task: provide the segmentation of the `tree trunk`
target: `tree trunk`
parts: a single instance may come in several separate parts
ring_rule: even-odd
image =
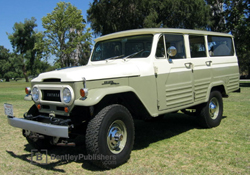
[[[250,78],[250,64],[248,67],[248,73],[247,78]]]
[[[24,74],[25,78],[25,81],[28,82],[29,82],[29,80],[27,74],[27,73]]]
[[[25,78],[25,81],[28,82],[29,82],[27,74],[27,72],[25,64],[23,66],[23,74]]]

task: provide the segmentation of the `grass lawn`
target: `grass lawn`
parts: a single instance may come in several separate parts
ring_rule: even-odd
[[[224,99],[224,116],[220,126],[210,129],[203,129],[198,126],[193,118],[181,113],[165,115],[163,120],[151,123],[142,121],[135,121],[135,143],[129,161],[123,165],[115,169],[109,170],[102,170],[92,165],[88,161],[82,160],[51,160],[51,154],[62,155],[68,154],[73,155],[86,154],[83,137],[77,138],[76,147],[58,147],[48,152],[48,164],[30,164],[32,148],[28,145],[26,140],[21,133],[21,129],[15,128],[8,125],[4,112],[3,103],[9,103],[13,104],[15,116],[20,118],[29,108],[33,103],[28,101],[24,101],[24,88],[31,84],[20,81],[17,82],[0,82],[0,124],[1,128],[0,135],[1,142],[0,149],[0,174],[98,174],[250,174],[250,82],[241,82],[241,93],[234,93],[230,94],[229,98]],[[42,154],[43,160],[45,163],[45,154]]]

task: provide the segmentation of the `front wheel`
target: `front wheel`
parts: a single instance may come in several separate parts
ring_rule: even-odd
[[[133,119],[129,111],[125,107],[121,105],[115,104],[116,105],[111,105],[104,108],[88,123],[86,134],[86,147],[88,154],[93,156],[92,162],[99,167],[108,169],[117,167],[124,163],[129,159],[131,151],[133,147],[134,139],[134,126]]]
[[[209,101],[201,107],[200,111],[200,115],[198,117],[199,122],[203,127],[208,128],[216,127],[216,126],[220,125],[221,119],[222,119],[223,109],[223,102],[221,93],[218,91],[212,91],[209,98]]]

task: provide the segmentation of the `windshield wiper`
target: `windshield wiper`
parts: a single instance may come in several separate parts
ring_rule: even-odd
[[[139,51],[131,54],[123,58],[124,60],[125,62],[127,58],[132,57],[142,52],[143,50],[143,49]]]
[[[118,55],[120,56],[116,56],[105,59],[106,61],[107,62],[109,61],[107,60],[115,59],[125,56],[123,55]]]

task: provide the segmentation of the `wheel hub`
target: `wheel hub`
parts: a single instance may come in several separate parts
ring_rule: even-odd
[[[113,150],[117,149],[119,147],[121,140],[122,142],[123,135],[122,135],[120,130],[118,129],[120,128],[112,127],[110,130],[109,135],[108,133],[110,145]]]
[[[209,110],[210,116],[212,119],[216,119],[218,115],[219,109],[218,100],[216,98],[212,98],[209,104]]]
[[[123,122],[119,120],[117,120],[111,124],[109,131],[108,129],[107,138],[107,144],[109,149],[112,153],[116,154],[120,153],[123,149],[126,143],[127,136],[126,135],[126,128]]]
[[[216,109],[216,105],[212,102],[210,104],[210,110],[213,114],[214,113]]]

